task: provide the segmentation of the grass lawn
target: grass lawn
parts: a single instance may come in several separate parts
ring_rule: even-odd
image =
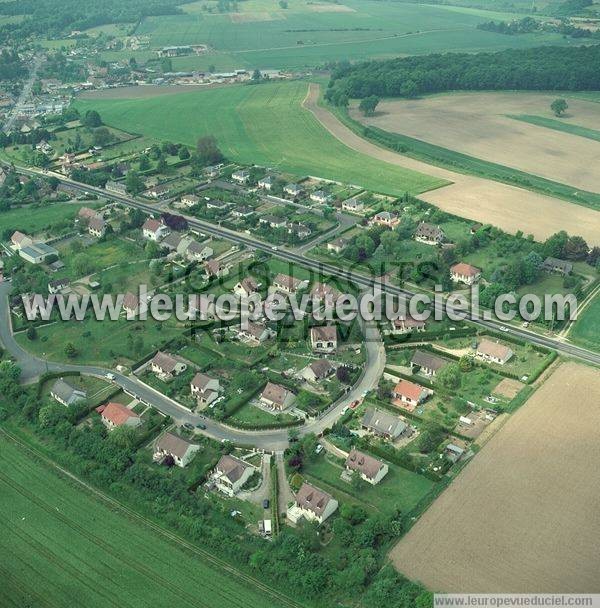
[[[572,340],[582,346],[596,350],[600,350],[600,296],[596,296],[584,310],[579,318],[575,323],[569,335]]]
[[[129,364],[140,359],[146,354],[160,347],[168,340],[181,334],[182,328],[173,321],[159,323],[153,320],[144,321],[128,321],[122,318],[114,322],[109,320],[101,321],[88,318],[81,322],[58,322],[38,328],[36,340],[29,341],[23,331],[15,336],[22,347],[38,356],[43,357],[51,361],[81,364],[94,364],[111,367],[118,363]],[[70,360],[65,353],[65,345],[72,343],[79,354]],[[139,348],[137,337],[141,338],[141,348]]]
[[[247,403],[231,416],[227,419],[228,423],[235,423],[251,425],[271,425],[275,427],[288,422],[295,420],[296,418],[288,414],[281,414],[273,415],[259,408]]]
[[[378,161],[348,148],[326,131],[308,110],[302,109],[301,104],[307,93],[307,83],[295,81],[254,86],[232,86],[178,94],[169,96],[169,112],[165,111],[164,100],[160,98],[105,100],[80,100],[77,104],[79,110],[97,109],[106,123],[117,128],[123,128],[162,140],[168,140],[194,145],[199,136],[214,134],[227,157],[238,162],[259,164],[302,175],[308,174],[359,185],[373,190],[399,195],[405,192],[418,193],[443,185],[442,180]]]
[[[80,208],[84,206],[95,207],[94,202],[78,204],[61,203],[38,205],[30,205],[0,213],[0,228],[2,232],[6,230],[18,230],[31,235],[45,231],[51,232],[53,226],[72,223]]]
[[[104,608],[111,606],[146,607],[150,605],[227,608],[239,607],[241,601],[247,608],[272,608],[283,605],[266,594],[241,581],[240,576],[225,571],[222,563],[185,551],[140,520],[133,519],[117,508],[109,507],[76,485],[65,480],[7,440],[0,439],[0,510],[3,514],[0,523],[0,550],[11,559],[2,560],[2,584],[0,588],[0,606],[50,606],[57,608],[78,605],[88,608]],[[166,569],[166,564],[177,565]]]
[[[88,376],[65,376],[65,381],[76,388],[84,390],[87,394],[87,398],[90,403],[101,403],[108,395],[114,389],[114,385],[99,378]],[[50,390],[53,385],[58,379],[52,378],[44,383],[42,390],[42,394],[49,396]],[[131,400],[130,396],[127,402],[128,404]]]
[[[384,513],[388,513],[400,508],[403,512],[409,511],[431,490],[435,483],[427,478],[389,463],[389,472],[379,484],[372,486],[365,482],[357,489],[351,484],[340,479],[340,475],[343,469],[343,461],[328,454],[322,454],[305,465],[302,475],[318,487],[332,493],[340,503],[351,502],[362,505],[369,512],[375,509]]]

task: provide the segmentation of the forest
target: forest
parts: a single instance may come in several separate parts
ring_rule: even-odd
[[[336,105],[345,106],[350,98],[364,98],[374,95],[381,97],[414,97],[425,94],[456,90],[596,90],[600,88],[600,72],[597,68],[600,61],[600,45],[572,47],[543,47],[527,49],[512,49],[494,53],[453,53],[406,57],[388,60],[338,64],[333,70],[325,99]]]

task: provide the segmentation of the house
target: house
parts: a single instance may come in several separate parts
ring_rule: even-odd
[[[220,172],[220,166],[209,166],[205,168],[206,175],[210,178],[214,178],[219,176]]]
[[[61,292],[65,289],[69,287],[70,283],[69,279],[64,278],[62,279],[57,279],[49,282],[47,286],[49,294],[56,294]]]
[[[231,206],[230,202],[218,199],[209,199],[206,203],[206,209],[214,211],[227,212]]]
[[[172,433],[166,433],[158,439],[155,445],[154,452],[154,460],[157,461],[172,457],[174,464],[180,467],[185,467],[193,458],[196,452],[200,449],[199,445],[193,444],[185,439]]]
[[[210,377],[202,373],[197,373],[192,380],[190,384],[191,395],[197,399],[199,405],[207,406],[217,398],[221,389],[219,380]]]
[[[240,459],[228,454],[222,456],[216,465],[211,478],[218,490],[231,497],[238,493],[243,486],[250,478],[256,470],[252,465]]]
[[[119,195],[127,195],[127,190],[125,182],[118,182],[110,180],[105,183],[105,189],[109,192]]]
[[[62,378],[59,378],[52,386],[50,390],[50,395],[58,402],[65,406],[69,406],[79,401],[87,399],[87,393],[83,390],[75,387]]]
[[[24,247],[27,247],[33,244],[33,240],[29,237],[20,231],[15,231],[11,237],[11,241],[15,249],[19,250]]]
[[[392,392],[393,399],[405,404],[412,409],[426,400],[428,396],[432,394],[432,391],[420,385],[404,379],[401,379],[394,388]]]
[[[261,189],[269,191],[271,190],[276,181],[274,177],[270,175],[268,175],[258,180],[258,187]]]
[[[298,222],[291,222],[287,224],[287,230],[288,234],[294,235],[297,239],[304,239],[308,237],[312,234],[312,230],[306,225],[302,223]]]
[[[445,234],[441,228],[425,222],[421,222],[418,226],[415,232],[414,238],[419,242],[432,245],[438,245],[445,241]]]
[[[317,281],[314,284],[310,292],[311,298],[321,301],[335,303],[341,294],[337,289],[326,283],[322,283]]]
[[[217,260],[209,260],[204,263],[204,269],[206,278],[219,278],[227,276],[229,273],[229,268]]]
[[[335,373],[336,369],[332,363],[326,359],[319,359],[310,363],[302,372],[304,379],[310,382],[317,382],[325,379],[331,376]]]
[[[334,353],[337,349],[337,329],[335,325],[329,325],[327,326],[320,326],[311,328],[310,335],[311,345],[313,352],[324,353]]]
[[[242,219],[246,219],[254,215],[255,211],[252,207],[242,206],[236,208],[231,211],[231,215],[236,218]]]
[[[388,472],[388,465],[365,453],[352,449],[346,458],[345,465],[347,471],[354,471],[358,473],[362,479],[373,485],[378,484]]]
[[[272,215],[266,215],[259,218],[259,224],[264,225],[268,225],[272,229],[278,229],[286,227],[287,221],[285,218]]]
[[[369,225],[374,226],[380,226],[389,228],[393,230],[400,224],[399,216],[395,213],[390,212],[386,211],[381,211],[372,217],[369,222]]]
[[[196,205],[200,202],[200,198],[197,196],[193,194],[186,194],[181,197],[180,201],[183,206],[188,207],[192,207]]]
[[[474,235],[475,234],[484,226],[480,223],[475,223],[470,226],[470,234]]]
[[[167,236],[170,232],[169,228],[161,221],[153,218],[148,218],[144,223],[142,227],[142,231],[144,238],[157,242]]]
[[[503,344],[483,338],[479,343],[476,350],[476,356],[487,362],[491,362],[503,365],[511,359],[514,353],[509,347]]]
[[[321,524],[331,516],[338,509],[338,502],[329,494],[305,481],[296,495],[294,504],[288,509],[287,516],[292,523],[296,523],[303,517],[309,521],[315,521]]]
[[[342,202],[342,210],[347,211],[353,213],[362,213],[364,210],[364,203],[359,199],[353,197]]]
[[[215,318],[215,307],[214,302],[203,294],[191,294],[188,299],[189,302],[188,313],[189,318],[195,320],[207,320]]]
[[[191,241],[186,250],[186,257],[191,261],[203,262],[212,256],[214,252],[212,248],[206,245],[201,244],[196,241]]]
[[[251,277],[246,277],[243,279],[234,286],[233,291],[235,294],[242,298],[248,298],[253,294],[257,292],[258,286],[257,282]]]
[[[160,243],[160,248],[166,249],[171,252],[176,252],[183,237],[182,233],[175,231],[173,231],[165,237]]]
[[[430,376],[435,376],[437,372],[448,364],[447,360],[429,352],[420,350],[416,350],[411,360],[411,368],[419,367],[421,372],[425,375]]]
[[[232,180],[233,180],[241,184],[247,184],[250,178],[250,172],[246,170],[238,170],[234,172],[233,172],[231,176]]]
[[[448,443],[444,449],[444,454],[450,461],[454,463],[458,461],[464,455],[465,449],[452,443]]]
[[[396,416],[376,408],[371,408],[366,410],[361,423],[363,429],[379,437],[393,441],[407,433],[408,427],[406,423]]]
[[[160,379],[165,381],[171,379],[185,371],[187,369],[187,365],[168,354],[160,351],[159,350],[151,361],[151,369]]]
[[[472,285],[480,279],[481,275],[481,269],[466,263],[461,262],[450,266],[450,276],[453,281],[463,283],[467,285]]]
[[[426,330],[426,322],[417,320],[409,315],[399,317],[391,322],[391,334],[403,334],[413,332],[422,332]]]
[[[106,233],[107,225],[104,219],[99,216],[95,216],[90,219],[88,225],[88,231],[91,236],[98,238],[102,238]]]
[[[20,257],[33,264],[39,264],[44,262],[48,257],[58,256],[58,251],[54,248],[42,242],[37,242],[29,245],[20,247],[18,250]]]
[[[338,254],[342,252],[348,244],[349,240],[345,238],[341,237],[332,241],[327,244],[327,250],[332,251]]]
[[[111,402],[96,409],[100,414],[102,421],[109,430],[122,426],[135,428],[141,424],[142,420],[140,416],[120,403]]]
[[[291,391],[285,387],[271,382],[268,382],[261,394],[260,401],[267,407],[272,409],[281,411],[287,409],[295,401],[296,395]]]
[[[306,282],[284,274],[278,273],[274,279],[270,290],[286,294],[295,294],[298,290],[302,289],[306,286]]]
[[[544,261],[542,265],[542,269],[548,272],[553,272],[565,275],[570,275],[573,269],[573,264],[569,262],[557,258],[551,257],[547,257]]]
[[[261,344],[274,336],[274,332],[264,325],[247,320],[246,327],[241,327],[237,337],[253,345],[257,346]]]
[[[321,204],[327,204],[331,198],[329,194],[322,190],[318,190],[311,193],[309,197],[311,201]]]
[[[287,184],[283,189],[284,193],[294,198],[300,197],[304,191],[302,187],[298,184]]]
[[[166,198],[169,194],[171,189],[168,184],[161,184],[148,188],[144,193],[144,195],[153,198],[157,199],[161,199]]]
[[[123,298],[123,308],[126,313],[130,316],[132,316],[136,314],[139,308],[139,298],[134,294],[128,291]]]

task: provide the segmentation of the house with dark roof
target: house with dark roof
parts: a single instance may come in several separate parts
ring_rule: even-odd
[[[128,314],[126,315],[132,316],[136,314],[139,309],[139,300],[138,296],[128,291],[123,298],[123,310]]]
[[[276,335],[274,331],[269,328],[265,325],[248,320],[245,324],[241,325],[238,334],[239,339],[253,346],[257,346],[268,340]]]
[[[105,220],[100,216],[96,216],[89,219],[88,226],[88,233],[92,236],[98,238],[102,238],[105,234],[107,229],[107,225]]]
[[[199,406],[204,407],[209,405],[218,398],[219,392],[221,388],[219,380],[202,373],[197,373],[191,381],[190,386],[191,395],[196,398]]]
[[[211,478],[217,489],[227,495],[231,497],[238,493],[256,470],[254,466],[242,460],[231,455],[226,454],[221,457],[214,469]]]
[[[317,359],[309,364],[302,372],[302,377],[309,382],[317,382],[332,376],[336,370],[335,366],[327,359]]]
[[[47,286],[49,294],[56,294],[61,292],[66,289],[70,286],[70,280],[66,278],[58,279],[49,282]]]
[[[314,521],[320,524],[329,518],[338,508],[338,502],[328,493],[307,482],[304,482],[296,495],[294,504],[287,510],[287,516],[293,523],[297,523],[302,517],[309,521]]]
[[[513,357],[514,353],[509,347],[497,341],[494,341],[484,338],[477,344],[476,352],[476,356],[485,361],[503,365],[509,361]]]
[[[408,425],[397,416],[376,408],[368,408],[364,414],[361,423],[362,428],[376,436],[393,441],[406,434],[409,430]]]
[[[355,472],[365,481],[373,485],[378,484],[385,476],[388,472],[389,468],[387,464],[363,452],[352,449],[346,458],[345,465],[347,471],[351,472]]]
[[[67,381],[62,378],[55,381],[50,390],[51,397],[63,405],[68,407],[80,401],[87,399],[87,395],[86,391],[75,387]]]
[[[153,457],[156,462],[162,462],[167,458],[171,458],[176,465],[183,468],[189,464],[200,447],[177,435],[168,432],[159,437],[155,444]]]
[[[190,261],[203,262],[212,256],[214,252],[212,248],[207,245],[199,243],[193,239],[186,249],[186,256]]]
[[[342,237],[335,239],[327,244],[327,250],[339,254],[347,247],[349,243],[349,239]]]
[[[253,277],[248,276],[244,278],[234,286],[233,291],[234,293],[242,298],[247,298],[258,291],[258,284]]]
[[[151,361],[151,370],[156,374],[158,378],[164,381],[167,381],[184,372],[187,368],[187,364],[164,352],[158,351]]]
[[[439,370],[446,366],[449,362],[448,360],[426,351],[422,350],[416,350],[416,351],[411,359],[411,368],[418,368],[421,373],[428,376],[435,376]]]
[[[301,281],[291,276],[280,273],[278,273],[273,280],[270,290],[272,292],[277,292],[285,294],[293,294],[307,286],[307,281]]]
[[[426,322],[415,319],[410,315],[403,315],[391,321],[391,333],[395,335],[416,332],[422,332],[426,330]]]
[[[542,269],[548,272],[559,273],[557,274],[567,275],[571,274],[573,268],[573,264],[564,260],[552,257],[547,257],[544,261],[542,265]]]
[[[445,240],[445,234],[441,228],[425,222],[421,222],[418,226],[415,232],[414,239],[425,244],[435,245],[442,244]]]

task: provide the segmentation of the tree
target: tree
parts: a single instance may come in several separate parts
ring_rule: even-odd
[[[461,386],[461,372],[458,364],[453,363],[446,366],[437,373],[437,384],[447,389],[455,389]]]
[[[109,130],[105,127],[101,127],[94,130],[94,145],[102,147],[108,144],[112,140],[112,136]]]
[[[100,116],[98,112],[94,110],[88,110],[84,116],[82,120],[82,124],[87,127],[92,128],[96,128],[102,126],[102,121]]]
[[[140,171],[146,171],[150,169],[151,167],[150,160],[147,155],[144,154],[139,157],[139,162],[138,166]]]
[[[27,330],[26,335],[27,339],[31,341],[35,340],[37,337],[37,332],[34,326],[29,326]]]
[[[127,191],[131,194],[137,194],[144,189],[144,182],[136,171],[130,170],[127,175],[125,180]]]
[[[554,114],[558,117],[562,116],[568,108],[568,104],[566,100],[562,98],[557,98],[552,102],[550,107]]]
[[[74,345],[70,342],[68,342],[65,346],[65,347],[64,351],[66,356],[71,359],[75,358],[77,356],[78,352]]]
[[[376,108],[379,103],[380,99],[374,95],[366,97],[361,100],[359,106],[360,111],[362,112],[364,116],[373,116]]]
[[[207,136],[204,136],[198,139],[196,148],[197,152],[197,159],[204,165],[220,163],[224,157],[217,144],[216,138],[211,135]]]
[[[186,160],[190,158],[190,153],[187,147],[185,146],[181,146],[178,152],[178,156],[180,160]]]

